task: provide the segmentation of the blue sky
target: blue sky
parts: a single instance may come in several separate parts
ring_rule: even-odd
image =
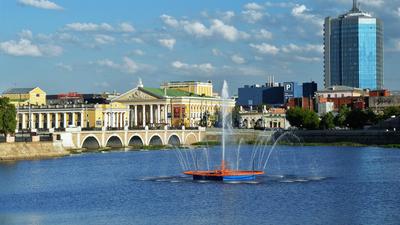
[[[163,81],[178,80],[212,80],[218,90],[224,79],[229,81],[231,93],[237,93],[237,88],[246,84],[265,83],[268,76],[275,76],[276,81],[296,81],[300,82],[314,80],[322,87],[323,77],[323,51],[322,24],[325,16],[336,16],[349,10],[352,5],[352,0],[304,0],[282,1],[206,0],[155,0],[149,1],[127,0],[0,0],[0,72],[1,76],[0,91],[13,87],[23,87],[40,86],[49,93],[56,93],[72,91],[82,92],[125,91],[134,87],[140,77],[146,86],[158,87]],[[399,90],[400,81],[398,77],[400,49],[400,32],[397,27],[400,22],[400,0],[360,0],[361,8],[383,19],[385,24],[385,87]]]

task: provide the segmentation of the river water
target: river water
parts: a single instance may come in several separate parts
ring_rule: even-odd
[[[57,159],[8,163],[0,163],[0,224],[35,224],[60,224],[120,224],[183,224],[215,225],[231,224],[400,224],[400,149],[326,147],[278,147],[266,168],[267,175],[259,177],[255,182],[244,183],[194,182],[189,178],[181,176],[181,169],[174,151],[139,151],[83,154]],[[243,146],[241,152],[251,151],[252,146]],[[242,161],[248,160],[244,155]],[[215,152],[211,157],[217,157]]]

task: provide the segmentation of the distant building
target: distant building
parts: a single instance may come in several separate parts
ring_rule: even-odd
[[[184,91],[198,95],[203,96],[213,97],[214,96],[213,89],[213,85],[211,81],[206,82],[192,81],[182,81],[184,82],[178,81],[174,81],[172,82],[168,82],[161,85],[160,88],[163,89],[165,88],[179,90]]]
[[[353,97],[368,96],[369,91],[358,88],[343,86],[332,86],[316,92],[316,97],[319,98],[336,98]]]
[[[318,106],[318,114],[320,115],[324,115],[330,112],[336,111],[335,110],[334,103],[332,102],[322,102],[324,103],[319,103]]]
[[[40,106],[46,104],[46,94],[43,90],[38,87],[34,88],[13,88],[8,90],[3,93],[2,97],[4,97],[9,98],[11,103],[17,106],[32,105],[36,105]]]
[[[237,105],[242,106],[250,106],[248,107],[259,106],[265,103],[264,102],[263,100],[264,98],[263,94],[266,89],[270,88],[265,85],[246,85],[243,87],[238,89],[238,94]]]
[[[290,127],[290,123],[286,120],[286,110],[282,108],[272,108],[268,110],[265,109],[261,111],[249,111],[241,110],[239,113],[239,127],[243,129],[286,129]]]
[[[313,98],[318,89],[318,85],[317,83],[313,81],[314,82],[307,82],[303,83],[302,88],[303,88],[303,92],[302,97]]]
[[[328,17],[325,19],[324,32],[324,60],[325,82],[325,87],[337,85],[341,85],[364,89],[369,89],[374,90],[383,88],[384,66],[383,57],[383,23],[380,19],[376,18],[371,15],[360,10],[357,3],[357,0],[353,0],[353,8],[347,13],[335,18]]]

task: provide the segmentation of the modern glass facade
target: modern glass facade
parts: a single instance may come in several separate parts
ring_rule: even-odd
[[[348,13],[336,18],[329,17],[325,19],[324,35],[325,63],[324,67],[325,71],[325,86],[328,87],[335,85],[341,85],[366,89],[383,89],[383,26],[381,21],[364,12],[360,11],[357,7],[353,6],[353,9]]]

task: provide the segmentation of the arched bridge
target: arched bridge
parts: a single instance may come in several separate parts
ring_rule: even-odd
[[[111,148],[122,148],[126,147],[135,148],[141,148],[144,146],[163,146],[168,145],[172,146],[189,145],[202,141],[205,136],[205,129],[203,128],[187,130],[183,128],[178,130],[173,129],[157,130],[150,130],[146,129],[140,130],[128,130],[106,131],[69,131],[55,134],[60,137],[60,138],[65,148],[78,149],[84,148],[85,149],[96,149],[108,147]]]

